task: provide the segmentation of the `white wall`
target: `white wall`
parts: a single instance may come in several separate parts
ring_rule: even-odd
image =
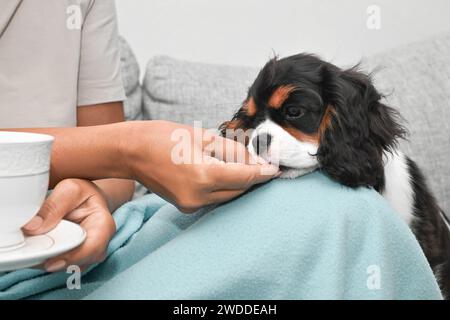
[[[340,65],[348,65],[358,61],[361,57],[401,44],[421,39],[430,35],[450,30],[450,0],[251,0],[116,0],[121,34],[127,38],[143,68],[150,57],[157,54],[164,54],[184,59],[205,62],[261,66],[274,51],[282,56],[304,51],[313,52]],[[378,5],[381,10],[381,30],[369,30],[366,25],[368,16],[366,12],[368,5]]]

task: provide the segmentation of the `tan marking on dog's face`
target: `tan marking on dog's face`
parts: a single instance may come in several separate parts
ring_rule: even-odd
[[[229,121],[224,124],[225,130],[225,138],[233,140],[242,143],[247,146],[249,142],[248,129],[244,128],[242,120],[237,119],[235,120]]]
[[[287,99],[288,98],[290,94],[295,88],[293,85],[288,85],[284,86],[280,86],[274,91],[269,99],[268,103],[270,107],[275,109],[279,109]]]
[[[224,123],[224,125],[225,129],[229,129],[234,130],[241,128],[242,128],[242,120],[238,119],[236,120],[228,121]]]
[[[326,130],[331,127],[332,116],[335,114],[335,110],[332,106],[328,106],[322,119],[318,129],[317,133],[313,134],[308,134],[301,131],[293,127],[283,127],[284,131],[285,130],[295,138],[300,141],[305,142],[309,142],[319,144],[320,138],[324,135]]]
[[[257,112],[257,108],[254,100],[253,97],[250,97],[246,103],[246,112],[248,116],[254,116],[256,113]]]
[[[285,130],[292,136],[298,140],[302,142],[308,142],[318,144],[319,140],[318,135],[316,134],[308,134],[304,133],[297,129],[292,127],[283,127],[284,131]]]

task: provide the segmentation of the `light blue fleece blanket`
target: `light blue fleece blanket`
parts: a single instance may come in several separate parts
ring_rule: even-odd
[[[62,273],[49,275],[35,270],[16,271],[0,277],[0,298],[7,299],[27,298],[54,299],[311,299],[442,299],[431,270],[413,235],[380,195],[369,189],[353,190],[334,183],[321,173],[317,172],[295,180],[275,180],[207,213],[203,212],[192,215],[184,215],[155,195],[151,195],[125,205],[114,214],[119,231],[110,244],[108,260],[87,272],[82,279],[81,290],[68,290],[65,285],[68,274]]]

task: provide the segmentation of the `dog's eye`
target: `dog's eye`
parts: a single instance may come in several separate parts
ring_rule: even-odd
[[[300,118],[304,113],[304,112],[303,108],[296,106],[289,106],[285,108],[285,113],[288,118]]]

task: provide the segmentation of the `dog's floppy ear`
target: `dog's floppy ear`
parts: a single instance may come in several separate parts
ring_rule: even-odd
[[[375,88],[369,76],[360,72],[355,68],[344,71],[338,69],[324,70],[324,93],[329,105],[325,114],[328,118],[326,126],[320,134],[320,145],[317,155],[321,168],[332,178],[345,185],[352,187],[364,186],[373,187],[377,190],[381,190],[384,186],[383,152],[392,150],[398,138],[404,137],[406,131],[399,123],[400,116],[394,109],[380,102],[382,97]]]

